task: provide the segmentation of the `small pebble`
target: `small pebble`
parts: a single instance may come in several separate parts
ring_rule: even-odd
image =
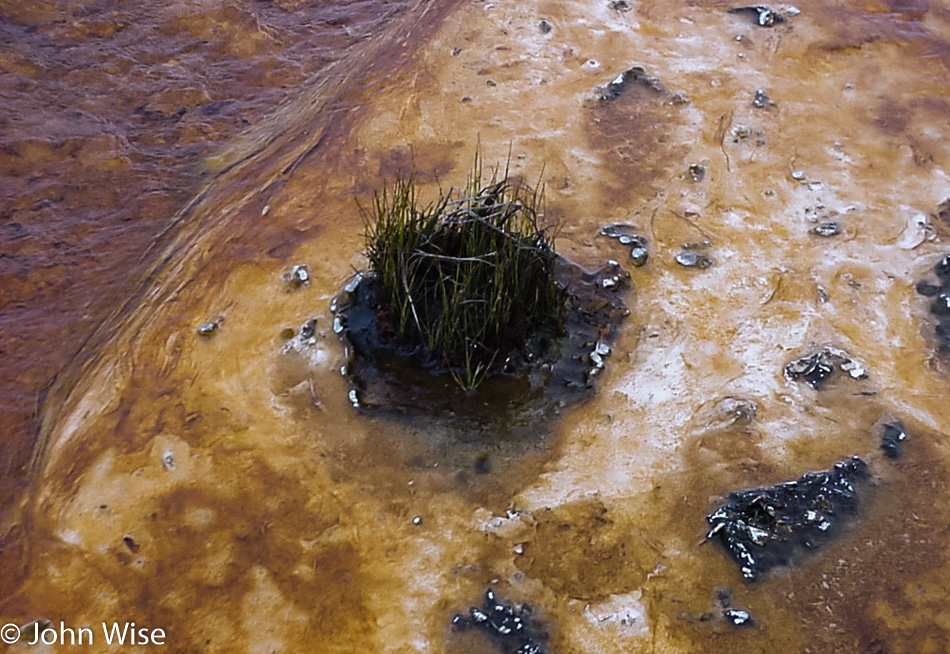
[[[726,620],[728,622],[734,626],[751,626],[753,623],[751,615],[746,611],[738,609],[725,609],[723,612],[723,616]]]
[[[902,423],[899,421],[885,423],[881,443],[881,447],[885,454],[889,458],[899,458],[901,454],[902,444],[908,437]]]
[[[712,266],[713,262],[711,258],[704,254],[693,251],[687,251],[676,254],[675,260],[679,265],[690,268],[706,269]]]
[[[217,321],[211,321],[213,322],[202,323],[197,329],[197,333],[201,336],[206,337],[210,337],[214,335],[217,331],[219,326]]]
[[[291,271],[288,280],[288,284],[293,290],[309,284],[311,279],[308,266],[305,264],[294,265]]]
[[[831,237],[840,234],[842,230],[840,224],[834,221],[826,221],[817,225],[810,230],[813,234],[823,237]]]
[[[678,92],[673,95],[670,101],[671,105],[684,105],[689,103],[689,99],[684,93]]]
[[[631,249],[631,256],[632,262],[635,267],[641,267],[647,263],[649,255],[647,247],[637,246]]]

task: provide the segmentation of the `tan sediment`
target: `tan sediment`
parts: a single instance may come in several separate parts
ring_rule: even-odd
[[[927,340],[925,303],[912,290],[943,245],[914,239],[913,218],[931,212],[947,194],[946,98],[948,15],[934,8],[920,20],[812,1],[785,24],[764,30],[714,4],[633,3],[630,12],[588,3],[476,3],[432,5],[447,16],[431,39],[390,38],[368,59],[330,73],[323,86],[222,155],[222,175],[186,212],[177,239],[144,288],[141,299],[81,371],[53,395],[32,497],[22,513],[30,569],[20,592],[3,605],[3,616],[18,621],[42,617],[76,626],[123,619],[164,629],[174,651],[462,652],[477,646],[448,627],[452,614],[477,604],[489,584],[509,599],[530,602],[550,625],[552,652],[941,651],[950,646],[944,589],[950,578],[943,535],[949,529],[946,373]],[[328,302],[361,260],[360,219],[353,202],[413,162],[423,183],[452,185],[465,171],[477,141],[487,162],[512,156],[514,173],[545,176],[549,212],[564,221],[558,250],[587,267],[627,256],[614,242],[595,235],[604,222],[632,221],[651,239],[651,262],[633,273],[632,316],[622,329],[594,400],[566,412],[543,449],[510,459],[498,457],[487,477],[450,451],[451,442],[407,424],[356,413],[348,403]],[[714,544],[701,545],[706,515],[729,490],[788,480],[854,453],[867,456],[875,477],[857,526],[799,567],[750,586]],[[782,377],[786,362],[826,344],[841,348],[867,365],[869,380],[840,379],[821,392]],[[903,418],[911,434],[902,459],[892,463],[881,456],[870,426],[887,410]],[[715,590],[726,586],[757,621],[756,629],[738,630],[697,617],[715,608]],[[600,102],[597,88],[637,63],[658,79],[665,92],[633,84],[613,102]],[[681,268],[671,259],[684,243],[705,240],[715,265],[705,272]],[[317,342],[299,352],[283,352],[279,331],[316,317]],[[755,402],[754,420],[734,423],[717,408],[729,396]],[[298,261],[310,264],[312,286],[288,293],[280,275]],[[807,233],[817,218],[832,215],[844,225],[844,235],[826,240]],[[217,335],[199,339],[197,325],[223,315]],[[754,89],[765,87],[776,106],[753,109]],[[690,180],[689,163],[706,165],[705,181]]]

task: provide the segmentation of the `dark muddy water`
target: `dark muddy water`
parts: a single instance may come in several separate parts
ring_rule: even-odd
[[[221,143],[258,122],[300,84],[368,37],[407,3],[382,0],[335,2],[295,0],[108,2],[6,0],[0,4],[0,190],[0,428],[0,506],[5,505],[22,482],[21,469],[34,442],[39,393],[72,358],[96,327],[126,300],[175,215],[211,176],[202,162]]]

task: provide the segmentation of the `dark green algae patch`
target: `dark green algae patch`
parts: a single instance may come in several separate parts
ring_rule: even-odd
[[[531,333],[522,352],[510,354],[496,372],[485,378],[473,392],[461,389],[447,368],[422,347],[403,345],[380,325],[381,314],[378,308],[379,285],[373,275],[357,274],[333,301],[334,330],[343,341],[346,352],[342,371],[350,384],[350,400],[359,410],[369,413],[412,418],[414,426],[448,427],[460,438],[481,440],[485,431],[502,438],[515,437],[535,441],[547,431],[543,427],[563,409],[592,397],[596,378],[602,372],[611,354],[617,327],[629,313],[624,298],[631,277],[617,262],[611,261],[599,270],[589,271],[559,256],[556,268],[557,280],[565,292],[566,303],[561,326],[546,326]]]

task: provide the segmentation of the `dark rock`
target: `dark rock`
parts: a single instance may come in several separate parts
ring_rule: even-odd
[[[553,28],[550,22],[546,20],[541,20],[538,25],[539,31],[543,34],[547,34],[551,32]]]
[[[950,255],[946,255],[935,267],[935,271],[938,276],[942,279],[946,280],[950,280]]]
[[[823,351],[819,353],[793,361],[786,365],[785,370],[785,374],[787,378],[798,380],[803,380],[810,384],[813,388],[817,389],[834,373],[835,369],[832,361],[825,357]]]
[[[210,337],[217,333],[219,326],[219,321],[215,320],[217,321],[213,321],[201,324],[197,329],[197,333],[201,336],[206,337]]]
[[[297,289],[303,286],[309,285],[311,278],[308,266],[305,264],[300,264],[298,265],[294,265],[287,278],[288,286],[292,289]]]
[[[818,390],[835,371],[835,363],[844,372],[854,379],[863,379],[867,377],[867,372],[859,362],[848,356],[846,352],[836,348],[826,347],[818,352],[792,361],[785,366],[784,373],[787,379],[805,381],[814,388]]]
[[[935,331],[938,342],[938,348],[942,353],[950,352],[950,318],[944,317],[936,326]]]
[[[317,321],[314,317],[304,323],[301,327],[300,331],[300,335],[301,339],[305,341],[310,339],[310,338],[314,337]]]
[[[700,164],[691,164],[688,169],[691,179],[695,182],[701,182],[705,178],[706,170],[704,166]]]
[[[604,87],[603,91],[600,96],[601,102],[609,102],[615,100],[622,95],[625,89],[630,85],[636,83],[641,85],[658,93],[666,92],[664,88],[657,78],[646,74],[646,70],[640,66],[635,66],[620,74]]]
[[[730,625],[741,627],[749,627],[754,625],[754,622],[750,614],[744,610],[731,608],[723,610],[723,617]]]
[[[754,108],[766,108],[772,104],[771,100],[764,89],[757,89],[755,92],[752,104]]]
[[[939,293],[940,287],[925,280],[919,280],[915,286],[917,293],[926,297],[934,297]]]
[[[739,565],[742,576],[750,582],[775,567],[792,564],[797,557],[818,548],[829,540],[837,530],[842,519],[857,514],[858,502],[856,481],[867,474],[867,464],[855,455],[848,460],[836,463],[831,471],[805,473],[797,480],[771,486],[730,493],[728,502],[706,517],[711,527],[705,539],[719,541],[731,558]]]
[[[902,444],[907,438],[906,431],[901,421],[897,420],[896,421],[885,423],[881,440],[881,448],[887,457],[892,458],[899,458],[901,454]]]
[[[763,27],[772,27],[780,23],[785,22],[786,18],[781,14],[775,10],[763,5],[756,5],[733,8],[728,10],[728,13],[747,15],[753,19],[756,25]]]
[[[649,256],[648,249],[643,246],[636,246],[631,249],[631,256],[632,262],[635,267],[641,267],[646,264]]]
[[[941,316],[946,316],[950,315],[950,293],[944,292],[940,292],[931,305],[931,312],[936,315]]]
[[[506,654],[544,654],[544,648],[538,641],[546,635],[539,634],[536,626],[529,623],[531,608],[525,605],[518,609],[499,600],[492,589],[488,589],[481,609],[474,607],[470,608],[470,617],[456,615],[451,622],[455,630],[463,630],[473,627],[481,628],[495,639]]]

